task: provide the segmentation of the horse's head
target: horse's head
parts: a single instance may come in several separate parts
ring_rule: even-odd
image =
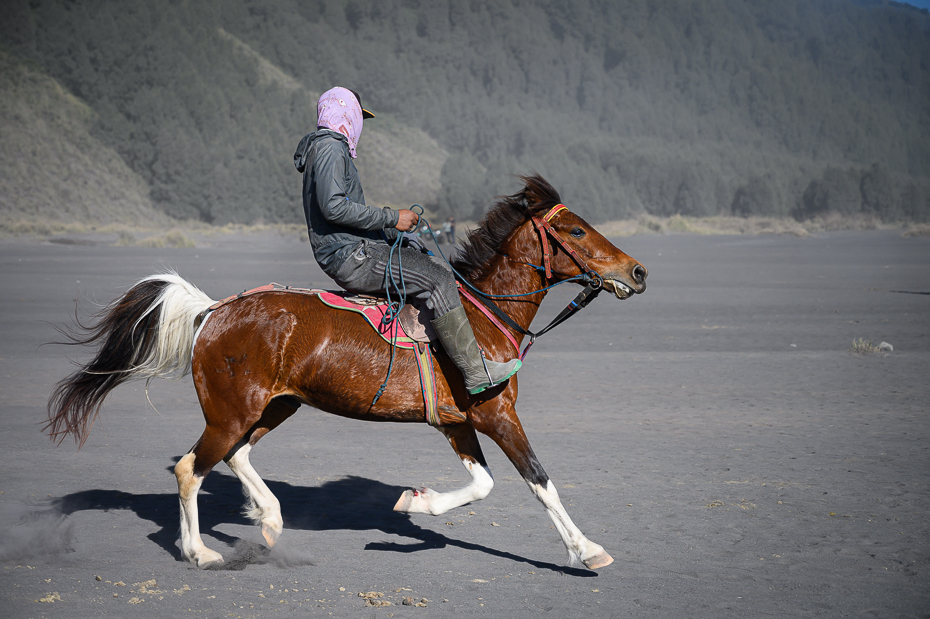
[[[601,279],[605,289],[614,293],[617,298],[624,299],[645,291],[648,272],[642,264],[616,247],[581,217],[560,203],[533,217],[527,227],[533,232],[528,236],[524,230],[522,237],[529,236],[540,248],[536,254],[542,256],[542,269],[546,271],[547,280],[557,281],[584,274]]]
[[[645,291],[647,271],[643,265],[620,250],[581,217],[564,206],[558,193],[546,180],[537,175],[522,177],[526,187],[519,192],[504,198],[488,212],[478,228],[470,234],[454,267],[471,278],[478,279],[500,270],[499,259],[536,267],[549,284],[585,274],[602,279],[603,286],[622,300]]]

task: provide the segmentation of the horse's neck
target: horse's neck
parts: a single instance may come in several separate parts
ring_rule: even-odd
[[[546,294],[538,291],[546,286],[533,268],[501,256],[497,256],[493,259],[497,262],[487,275],[472,283],[476,288],[489,295],[520,295],[510,299],[492,299],[506,314],[525,330],[529,328]],[[517,341],[521,340],[524,335],[514,332]]]

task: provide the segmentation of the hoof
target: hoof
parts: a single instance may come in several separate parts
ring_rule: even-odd
[[[215,569],[220,569],[224,566],[225,562],[221,554],[211,550],[206,549],[194,559],[198,568],[206,570]]]
[[[266,523],[263,523],[262,528],[262,534],[268,547],[272,549],[280,536],[282,531]]]
[[[215,570],[225,570],[225,561],[221,559],[216,561],[211,561],[200,563],[198,563],[198,568],[202,570],[208,571]]]
[[[404,491],[398,500],[393,508],[393,511],[407,513],[414,497],[413,490],[409,490]]]
[[[393,509],[396,511],[406,513],[431,513],[429,507],[429,495],[436,493],[432,490],[427,488],[421,488],[419,489],[410,489],[405,491],[398,500]]]
[[[609,565],[613,562],[613,558],[607,553],[601,550],[601,552],[587,559],[583,560],[583,564],[590,569],[597,569],[605,567]]]

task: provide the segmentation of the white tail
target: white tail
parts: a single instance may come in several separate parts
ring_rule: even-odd
[[[117,386],[135,378],[180,377],[190,372],[195,331],[194,324],[196,316],[215,303],[200,290],[173,272],[147,277],[98,314],[96,324],[81,328],[85,335],[65,334],[73,345],[99,345],[94,358],[55,386],[49,398],[47,431],[53,439],[61,440],[66,434],[72,434],[79,445],[83,444],[105,398]]]
[[[133,325],[133,329],[137,328],[150,313],[158,309],[160,313],[158,321],[156,340],[146,356],[132,368],[132,373],[138,376],[167,378],[172,377],[179,378],[189,373],[191,369],[192,349],[195,334],[194,321],[197,315],[205,310],[215,302],[198,288],[173,272],[151,276],[139,281],[136,285],[152,282],[164,282],[168,284],[159,296]]]

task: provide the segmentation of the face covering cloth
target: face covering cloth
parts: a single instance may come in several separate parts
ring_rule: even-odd
[[[317,126],[326,128],[341,133],[347,137],[350,155],[353,159],[357,157],[356,149],[362,129],[363,120],[361,107],[353,93],[347,89],[340,87],[335,87],[322,94],[318,103],[318,119]]]

